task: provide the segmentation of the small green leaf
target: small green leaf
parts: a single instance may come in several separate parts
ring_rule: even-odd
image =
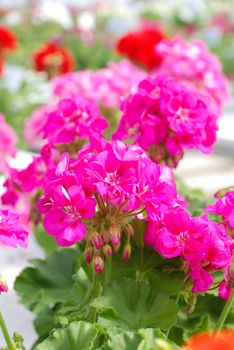
[[[92,306],[95,307],[101,311],[98,321],[102,327],[112,327],[117,326],[136,330],[140,328],[151,327],[166,329],[172,326],[175,322],[178,309],[177,304],[174,300],[170,299],[168,294],[143,282],[138,282],[134,280],[125,278],[120,281],[115,281],[105,289],[102,297],[98,297],[92,302]]]
[[[176,295],[180,292],[181,292],[184,286],[184,276],[183,272],[179,271],[167,271],[154,270],[148,274],[151,280],[152,280],[152,284],[157,288],[159,288],[168,293],[171,295]]]
[[[73,249],[65,249],[62,251],[57,251],[48,256],[45,260],[36,259],[31,261],[31,264],[35,267],[29,267],[23,270],[16,280],[15,285],[15,289],[20,298],[22,303],[26,305],[31,310],[35,310],[37,306],[47,305],[62,301],[71,294],[74,282],[72,277],[78,252]]]
[[[95,345],[95,341],[99,332],[96,329],[93,325],[82,321],[78,321],[80,322],[75,322],[71,323],[68,327],[54,331],[51,335],[40,344],[35,347],[35,350],[94,350],[96,349]]]

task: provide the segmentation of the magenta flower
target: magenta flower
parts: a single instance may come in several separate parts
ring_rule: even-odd
[[[160,42],[155,49],[157,54],[160,54],[163,58],[162,63],[158,69],[153,74],[157,75],[164,74],[173,78],[177,79],[182,83],[194,89],[198,89],[203,93],[207,95],[211,98],[213,106],[218,113],[221,113],[224,103],[229,99],[228,84],[227,80],[222,71],[222,67],[217,57],[212,54],[204,43],[198,41],[194,41],[190,43],[186,42],[178,36],[177,38],[167,39]]]
[[[113,138],[122,140],[129,139],[135,144],[140,146],[147,151],[151,158],[159,163],[165,163],[172,167],[176,166],[178,162],[182,157],[184,149],[197,149],[205,153],[209,153],[216,139],[217,125],[217,116],[212,113],[209,107],[209,99],[195,90],[192,90],[182,85],[178,82],[165,76],[160,76],[154,79],[150,77],[140,82],[137,91],[126,99],[122,106],[123,114],[116,132],[114,133]]]
[[[76,158],[70,158],[68,154],[64,154],[57,166],[50,170],[50,174],[45,177],[44,196],[38,203],[39,210],[44,216],[43,223],[47,232],[55,237],[57,244],[63,246],[72,245],[81,240],[86,240],[85,257],[87,263],[92,263],[96,272],[102,272],[104,267],[104,259],[109,258],[123,243],[123,259],[131,258],[131,238],[135,233],[130,223],[132,219],[137,218],[144,220],[158,218],[161,211],[165,210],[174,205],[184,205],[183,201],[178,196],[172,172],[167,167],[162,167],[151,161],[139,146],[128,146],[119,141],[107,142],[96,135],[91,138],[91,143],[80,150]]]
[[[83,140],[87,140],[93,133],[101,134],[108,126],[106,119],[101,116],[99,110],[93,102],[87,100],[80,96],[75,97],[77,98],[69,99],[64,99],[59,102],[57,106],[52,113],[48,114],[47,120],[42,129],[43,136],[52,144],[75,143],[78,138]]]
[[[7,158],[11,156],[15,156],[16,152],[16,145],[18,140],[17,139],[16,135],[13,130],[6,122],[4,117],[0,112],[0,171],[4,171],[7,169],[6,162],[7,162]]]
[[[18,223],[19,219],[19,215],[11,212],[8,210],[0,210],[0,243],[6,246],[16,248],[19,246],[26,248],[27,246],[27,242],[28,234],[25,230],[20,227]]]
[[[186,269],[190,269],[190,276],[194,283],[193,292],[202,292],[207,291],[213,282],[213,278],[210,272],[213,270],[224,269],[230,264],[231,258],[231,254],[230,239],[217,223],[209,221],[204,217],[191,217],[189,213],[182,207],[177,206],[166,211],[162,214],[162,220],[148,223],[145,239],[146,243],[152,246],[161,254],[167,258],[172,258],[180,256],[185,262]]]
[[[48,114],[52,112],[53,111],[53,107],[49,105],[45,105],[40,107],[35,110],[34,111],[30,117],[26,119],[25,123],[24,132],[24,136],[26,141],[30,148],[34,150],[38,150],[44,145],[46,141],[44,139],[43,141],[42,133],[42,129],[47,120]]]
[[[145,77],[145,72],[127,60],[123,60],[118,63],[110,62],[107,67],[95,71],[87,70],[70,73],[63,75],[54,79],[52,83],[53,93],[56,97],[65,98],[72,98],[79,95],[96,102],[99,105],[109,108],[118,108],[123,97],[128,95],[133,87],[141,80]]]
[[[214,205],[208,205],[206,208],[206,212],[214,214],[220,216],[223,221],[224,225],[228,228],[228,227],[232,230],[234,230],[234,190],[230,190],[225,194],[223,198],[219,198]]]

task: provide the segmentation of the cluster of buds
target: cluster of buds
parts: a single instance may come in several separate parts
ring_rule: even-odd
[[[148,154],[151,159],[155,162],[159,164],[165,164],[171,168],[176,168],[178,164],[183,157],[184,156],[184,152],[181,150],[178,154],[174,155],[170,154],[167,149],[165,145],[166,144],[161,143],[158,145],[153,145],[148,148]]]
[[[88,264],[92,263],[94,270],[98,273],[102,273],[104,269],[104,261],[113,255],[113,253],[118,252],[122,248],[122,259],[127,260],[130,258],[132,250],[130,240],[134,235],[134,230],[132,226],[128,221],[129,217],[138,213],[122,211],[120,207],[107,205],[97,192],[95,196],[98,204],[99,210],[90,223],[90,228],[86,238],[85,259]]]

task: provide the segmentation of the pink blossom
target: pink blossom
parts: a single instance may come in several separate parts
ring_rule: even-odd
[[[0,210],[0,243],[7,246],[11,247],[16,248],[19,246],[26,248],[27,246],[27,242],[28,234],[25,230],[20,227],[18,223],[19,219],[19,215],[11,212],[8,210]]]
[[[102,68],[96,71],[86,70],[68,74],[55,78],[52,83],[53,85],[53,93],[56,97],[67,98],[77,96],[78,94],[96,102],[99,105],[109,108],[118,108],[123,97],[129,94],[131,90],[138,82],[144,78],[145,74],[142,70],[127,60],[123,60],[118,63],[110,62],[106,68]]]
[[[25,123],[24,132],[25,139],[27,143],[30,147],[31,149],[38,150],[44,145],[46,141],[44,140],[43,139],[42,134],[41,132],[43,127],[47,120],[48,114],[52,112],[53,111],[53,107],[49,105],[45,105],[40,107],[35,110],[34,111],[30,117],[26,119]]]
[[[194,284],[193,288],[193,292],[203,292],[208,290],[213,281],[210,271],[220,269],[225,269],[230,264],[231,256],[230,239],[218,224],[210,221],[205,217],[191,217],[189,213],[183,208],[179,206],[175,206],[163,212],[161,220],[154,222],[149,221],[147,228],[145,239],[146,243],[152,246],[161,254],[167,258],[172,258],[180,256],[185,260],[187,266],[190,271],[190,276],[193,280]]]
[[[7,158],[11,156],[15,156],[16,152],[17,137],[13,130],[6,122],[4,117],[0,112],[0,171],[5,171],[7,168],[6,164]]]
[[[232,230],[234,230],[234,190],[229,190],[224,196],[224,197],[218,199],[214,205],[208,205],[206,208],[206,212],[214,214],[220,216],[224,223],[225,227],[229,227]]]
[[[112,246],[113,250],[121,243],[122,232],[126,231],[125,235],[130,240],[134,232],[128,222],[128,217],[133,218],[142,213],[142,219],[158,217],[161,210],[165,210],[175,204],[184,204],[178,196],[172,172],[164,167],[158,165],[150,160],[142,149],[137,146],[128,146],[119,141],[106,142],[103,138],[91,137],[91,143],[80,150],[76,158],[71,158],[65,153],[56,167],[50,171],[50,175],[45,178],[44,197],[38,201],[38,208],[44,216],[43,223],[48,233],[54,235],[59,245],[71,245],[81,240],[86,239],[86,259],[89,263],[94,259],[92,253],[94,249],[100,251],[105,247]],[[109,247],[107,255],[106,248],[98,255],[102,258],[109,256]],[[128,245],[128,252],[131,250]]]
[[[116,132],[114,133],[113,138],[122,140],[129,139],[146,150],[152,159],[159,163],[165,163],[172,167],[176,166],[178,162],[181,158],[185,149],[197,149],[205,153],[210,153],[213,145],[216,139],[217,123],[217,116],[212,113],[209,107],[209,99],[195,90],[192,90],[182,85],[175,80],[167,78],[166,76],[159,76],[156,78],[149,77],[139,83],[138,90],[124,101],[122,106],[123,114]]]
[[[52,144],[74,143],[77,138],[84,139],[88,139],[91,134],[96,133],[101,134],[108,126],[107,122],[100,114],[99,110],[93,102],[87,100],[80,96],[71,99],[70,98],[61,100],[55,108],[53,112],[48,114],[47,120],[42,129],[43,136]]]
[[[177,79],[192,88],[198,88],[201,92],[210,96],[213,102],[213,107],[220,113],[222,110],[224,103],[229,99],[228,84],[227,80],[222,71],[222,67],[217,57],[211,53],[205,44],[199,41],[194,41],[190,43],[186,42],[182,38],[176,37],[178,38],[166,39],[160,42],[155,49],[157,54],[162,55],[163,59],[162,63],[158,69],[153,74],[159,75],[160,74],[164,74]]]
[[[38,224],[39,219],[39,215],[35,207],[35,198],[37,198],[44,181],[45,175],[47,171],[47,167],[42,157],[38,156],[33,158],[32,162],[24,169],[17,169],[8,167],[8,176],[4,184],[5,191],[3,193],[1,197],[1,201],[5,208],[13,209],[13,210],[20,214],[20,225],[30,232],[32,229],[31,223]]]

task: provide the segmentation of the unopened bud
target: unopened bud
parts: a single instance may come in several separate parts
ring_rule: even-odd
[[[131,246],[129,242],[128,242],[124,245],[123,250],[123,254],[122,256],[124,260],[129,260],[129,259],[131,255]]]
[[[96,249],[100,249],[102,244],[101,243],[101,238],[99,234],[97,232],[93,231],[90,236],[90,240],[92,243],[96,248]]]
[[[105,257],[108,258],[112,255],[112,249],[110,245],[109,244],[105,244],[107,245],[103,246],[102,251]]]
[[[214,195],[215,198],[220,198],[224,197],[227,193],[227,192],[232,191],[234,190],[234,186],[229,186],[231,187],[223,188],[217,191]]]
[[[102,273],[104,269],[104,260],[99,255],[95,255],[92,261],[93,266],[96,273]]]
[[[111,239],[113,245],[115,246],[119,245],[120,241],[120,229],[119,225],[113,224],[111,224],[110,227],[109,232]]]
[[[5,279],[1,276],[0,277],[0,293],[3,292],[8,292],[8,287]]]
[[[92,260],[93,254],[93,248],[89,246],[85,249],[85,259],[87,264],[90,264]]]
[[[134,235],[134,230],[131,224],[126,224],[125,228],[126,232],[126,235],[130,237],[133,237]]]

